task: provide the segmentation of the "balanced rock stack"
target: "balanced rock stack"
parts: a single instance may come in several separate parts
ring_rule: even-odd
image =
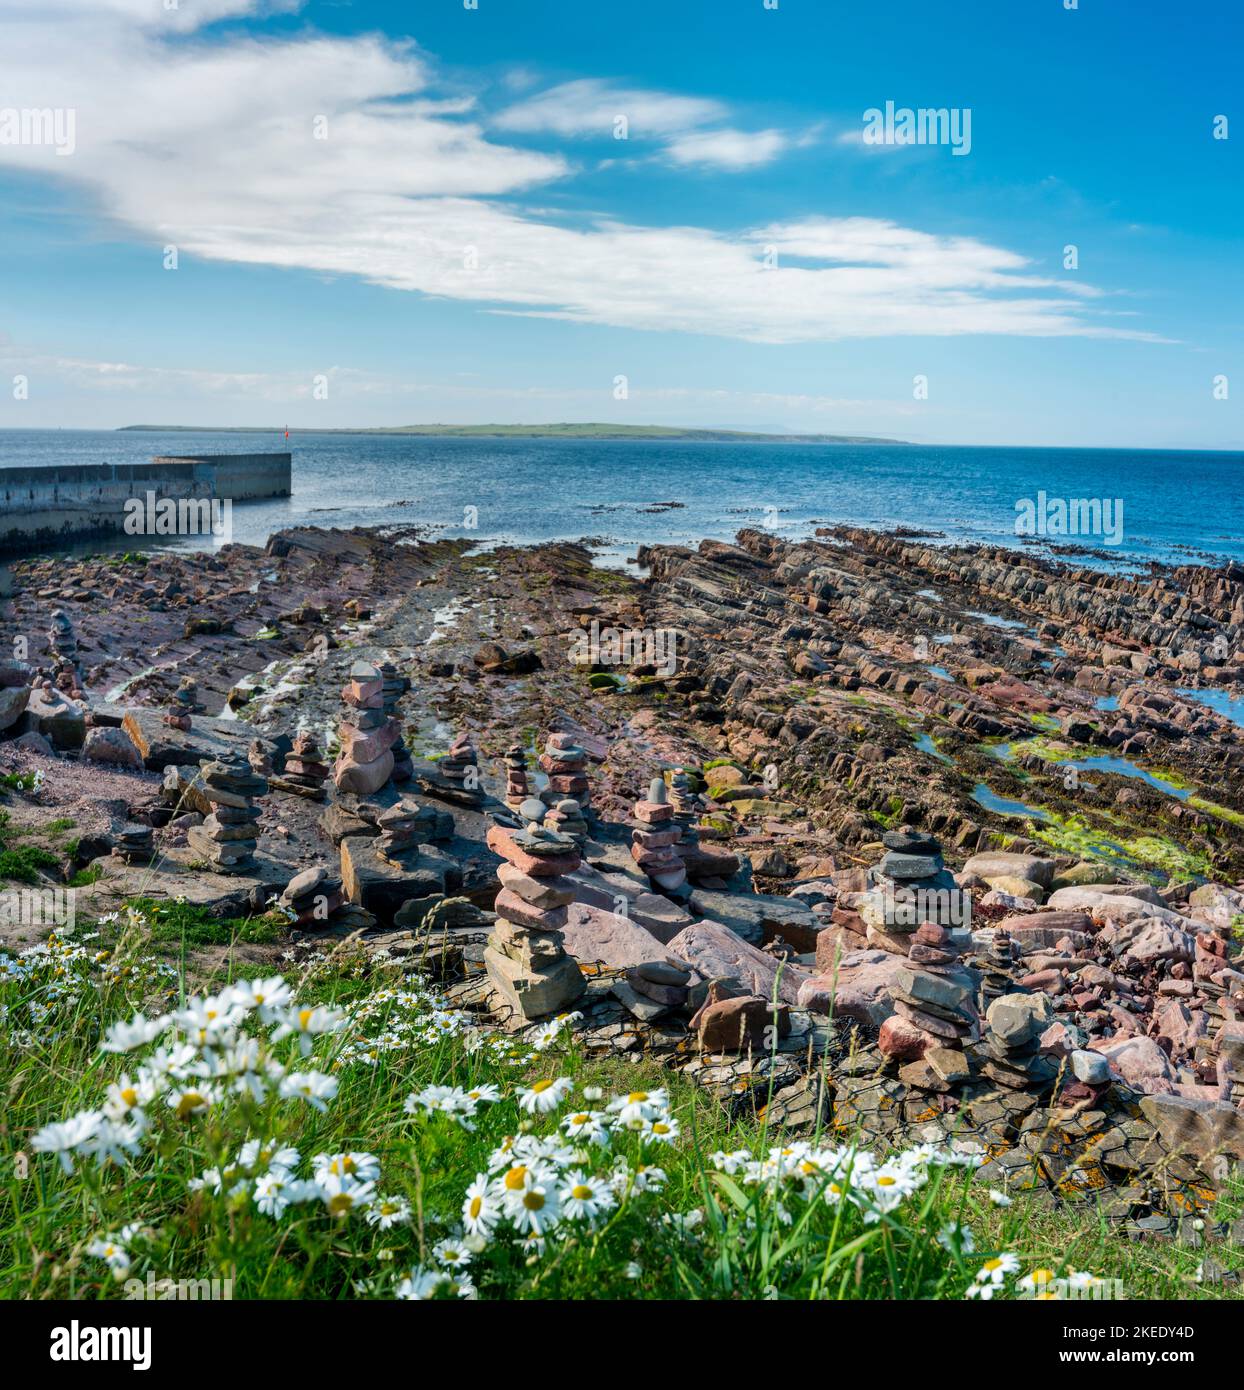
[[[413,761],[402,736],[400,723],[397,719],[397,706],[400,699],[411,687],[410,678],[401,675],[393,661],[385,660],[379,667],[383,682],[383,705],[386,715],[398,722],[398,735],[392,747],[394,763],[391,780],[396,783],[408,782],[413,775]]]
[[[586,775],[587,753],[576,745],[568,733],[554,732],[548,737],[544,753],[539,760],[540,767],[548,776],[548,791],[554,798],[573,797],[585,811],[590,805],[590,784]]]
[[[957,908],[969,901],[944,866],[940,846],[934,838],[908,830],[888,831],[881,837],[886,854],[870,872],[872,891],[860,900],[858,909],[864,922],[869,944],[896,954],[909,955],[917,927],[927,922],[950,928],[956,925]],[[969,942],[966,930],[960,939],[964,946]]]
[[[189,731],[192,725],[192,717],[197,703],[195,686],[183,681],[171,697],[166,709],[163,721],[165,725],[183,731]]]
[[[188,828],[187,837],[190,847],[217,872],[228,874],[244,873],[254,868],[260,811],[254,804],[254,799],[268,792],[268,780],[255,774],[243,759],[203,761],[201,794],[213,807],[201,825]]]
[[[257,738],[252,740],[248,747],[247,760],[252,771],[258,776],[267,779],[273,776],[273,760],[270,752],[261,739]]]
[[[76,688],[78,684],[78,652],[76,636],[71,619],[62,609],[55,609],[51,616],[51,624],[48,634],[48,641],[53,657],[53,664],[58,673],[58,684],[61,688]],[[67,687],[64,680],[65,676],[71,677]]]
[[[1049,1089],[1058,1073],[1058,1064],[1040,1054],[1040,1036],[1055,1019],[1049,998],[1044,994],[1009,993],[992,1001],[986,1014],[985,1059],[981,1071],[998,1085],[1014,1090],[1030,1088]]]
[[[580,849],[588,838],[589,828],[582,812],[580,804],[576,799],[568,797],[556,801],[544,816],[543,824],[556,831],[572,838]]]
[[[674,809],[669,801],[667,787],[662,777],[652,778],[647,799],[635,803],[633,815],[632,856],[638,865],[658,887],[668,892],[676,890],[686,884],[686,869],[676,847],[681,837],[681,828],[674,819]]]
[[[325,867],[319,866],[302,871],[291,880],[278,900],[278,908],[299,928],[311,928],[327,923],[329,918],[345,904],[341,878],[331,874]]]
[[[478,790],[479,780],[477,757],[473,742],[469,733],[462,733],[452,743],[448,752],[438,763],[438,769],[443,777],[469,791]]]
[[[150,825],[128,822],[114,827],[112,854],[128,864],[149,863],[153,854],[153,830]]]
[[[512,810],[517,810],[531,795],[527,772],[527,762],[523,744],[514,744],[506,750],[504,761],[506,772],[506,790],[504,800],[506,805]]]
[[[376,825],[380,832],[376,850],[382,858],[392,860],[405,853],[417,850],[420,845],[431,841],[436,836],[438,816],[434,809],[422,807],[411,798],[402,798],[377,816]]]
[[[669,781],[669,797],[673,810],[673,817],[681,831],[678,847],[679,854],[685,857],[694,855],[699,846],[698,822],[702,807],[700,798],[693,788],[690,776],[683,768],[674,768]]]
[[[568,922],[568,907],[575,894],[574,883],[563,877],[580,867],[578,847],[569,837],[539,826],[513,831],[494,825],[487,833],[487,846],[506,861],[497,871],[502,887],[494,903],[497,919],[483,957],[490,979],[505,1001],[525,1019],[535,1019],[566,1010],[578,1000],[587,987],[577,962],[564,951],[562,932]]]
[[[394,765],[393,746],[399,735],[398,724],[386,715],[384,709],[384,681],[379,669],[366,661],[358,661],[351,667],[349,683],[343,688],[342,697],[346,708],[340,728],[341,750],[332,772],[338,791],[367,796],[379,791],[390,778]]]
[[[944,867],[938,842],[928,836],[906,830],[887,832],[881,842],[888,852],[872,871],[873,889],[860,900],[859,911],[866,924],[868,943],[907,957],[907,964],[895,973],[890,995],[900,1022],[887,1022],[878,1043],[883,1053],[891,1057],[923,1057],[932,1049],[953,1050],[979,1038],[979,1018],[974,1001],[976,976],[962,965],[959,953],[970,937],[966,930],[956,930],[957,905],[967,900]]]
[[[275,784],[282,789],[315,800],[324,800],[326,795],[325,784],[331,770],[322,760],[322,755],[317,737],[313,731],[303,728],[296,732],[292,741],[291,755],[287,756],[283,772]]]
[[[993,1000],[1011,992],[1013,988],[1011,969],[1013,962],[1013,945],[1010,933],[998,927],[994,932],[985,954],[982,966],[982,978],[979,995],[981,1013],[985,1012]]]
[[[670,959],[642,963],[637,966],[626,969],[624,979],[614,982],[611,992],[634,1015],[643,1021],[651,1022],[687,1005],[692,977],[691,972],[684,964]]]

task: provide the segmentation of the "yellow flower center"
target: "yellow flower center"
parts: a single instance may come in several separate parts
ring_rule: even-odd
[[[896,1181],[894,1177],[887,1175],[883,1175],[877,1178],[877,1186],[887,1186],[894,1185]]]
[[[585,1113],[580,1113],[571,1117],[572,1123],[576,1125],[581,1125],[587,1123],[590,1117]]]
[[[525,1166],[517,1165],[507,1172],[504,1179],[504,1185],[507,1190],[512,1191],[521,1190],[525,1184],[528,1170]]]
[[[550,1088],[555,1083],[548,1079],[535,1082],[532,1088],[534,1092],[541,1093]]]
[[[1035,1284],[1044,1284],[1050,1282],[1056,1277],[1054,1271],[1046,1268],[1038,1268],[1031,1273],[1031,1281]]]
[[[178,1118],[185,1118],[205,1103],[204,1099],[201,1094],[191,1091],[183,1095],[177,1108]]]
[[[628,1094],[628,1103],[642,1103],[648,1099],[648,1093],[640,1091],[635,1091]]]
[[[138,1096],[135,1087],[126,1087],[120,1091],[121,1098],[127,1107],[132,1107],[137,1104]]]
[[[545,1198],[543,1194],[535,1190],[526,1192],[523,1198],[523,1203],[526,1209],[532,1211],[539,1211],[545,1206]]]
[[[662,1122],[657,1121],[653,1123],[652,1130],[653,1134],[668,1134],[671,1132],[670,1127]]]
[[[994,1272],[1002,1268],[1003,1262],[1001,1258],[996,1257],[985,1262],[984,1269],[990,1272]]]
[[[313,1009],[305,1008],[299,1011],[299,1024],[302,1029],[306,1029],[309,1025],[309,1022],[313,1013]]]
[[[578,1184],[573,1187],[572,1192],[572,1196],[578,1200],[588,1200],[592,1195],[592,1189],[584,1184]]]
[[[471,1218],[476,1220],[479,1216],[483,1205],[483,1199],[479,1196],[475,1196],[471,1201],[468,1209]]]
[[[353,1197],[348,1193],[341,1193],[333,1195],[328,1204],[331,1214],[340,1215],[349,1211],[353,1204]]]

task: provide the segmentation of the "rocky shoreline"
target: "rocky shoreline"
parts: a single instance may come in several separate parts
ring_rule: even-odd
[[[336,532],[303,528],[256,547],[17,563],[3,610],[0,728],[6,843],[28,847],[37,884],[74,885],[78,921],[104,915],[132,896],[186,901],[219,918],[279,912],[281,946],[237,948],[245,956],[351,939],[435,973],[458,1002],[522,1031],[571,1008],[588,1051],[659,1058],[686,1071],[733,1108],[797,1130],[829,1126],[880,1141],[977,1145],[993,1184],[1053,1202],[1098,1201],[1134,1235],[1188,1232],[1244,1153],[1244,890],[1244,566],[1156,568],[1131,577],[1009,550],[933,546],[920,537],[840,527],[801,544],[749,529],[727,544],[642,549],[643,579],[597,568],[583,545],[485,551],[400,530]],[[9,920],[2,944],[18,949],[38,933]]]

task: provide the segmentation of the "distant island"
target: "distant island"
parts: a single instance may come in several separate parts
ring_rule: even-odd
[[[568,438],[592,440],[654,439],[668,441],[762,442],[787,443],[862,444],[898,444],[906,441],[878,437],[828,434],[793,434],[759,433],[720,429],[598,423],[551,423],[547,424],[497,424],[463,425],[438,424],[305,430],[291,429],[289,434],[372,435],[407,435],[439,437],[522,438]],[[120,432],[251,434],[285,434],[284,427],[250,427],[172,426],[140,424],[121,427]]]

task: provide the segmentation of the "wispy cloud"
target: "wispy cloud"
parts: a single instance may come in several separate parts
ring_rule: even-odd
[[[513,106],[489,124],[468,95],[443,99],[431,60],[413,46],[376,37],[255,37],[230,26],[185,36],[190,20],[227,18],[255,9],[244,0],[182,6],[172,27],[151,22],[159,0],[0,0],[7,31],[0,64],[6,103],[19,107],[71,106],[76,112],[76,150],[68,159],[45,147],[0,145],[0,163],[76,182],[103,215],[159,248],[172,243],[185,255],[359,277],[388,287],[474,303],[491,310],[636,329],[690,332],[779,344],[894,335],[972,334],[1150,336],[1105,314],[1089,288],[1034,274],[1022,256],[973,238],[927,234],[882,218],[816,217],[732,232],[695,226],[642,226],[601,218],[570,223],[518,201],[572,176],[573,164],[560,150],[530,149],[498,139],[500,131],[554,133],[569,141],[619,114],[664,143],[669,159],[743,171],[777,155],[787,137],[777,130],[747,131],[712,124],[728,116],[721,102],[649,92],[629,93],[630,110],[618,110],[618,90],[591,82],[565,84]]]

